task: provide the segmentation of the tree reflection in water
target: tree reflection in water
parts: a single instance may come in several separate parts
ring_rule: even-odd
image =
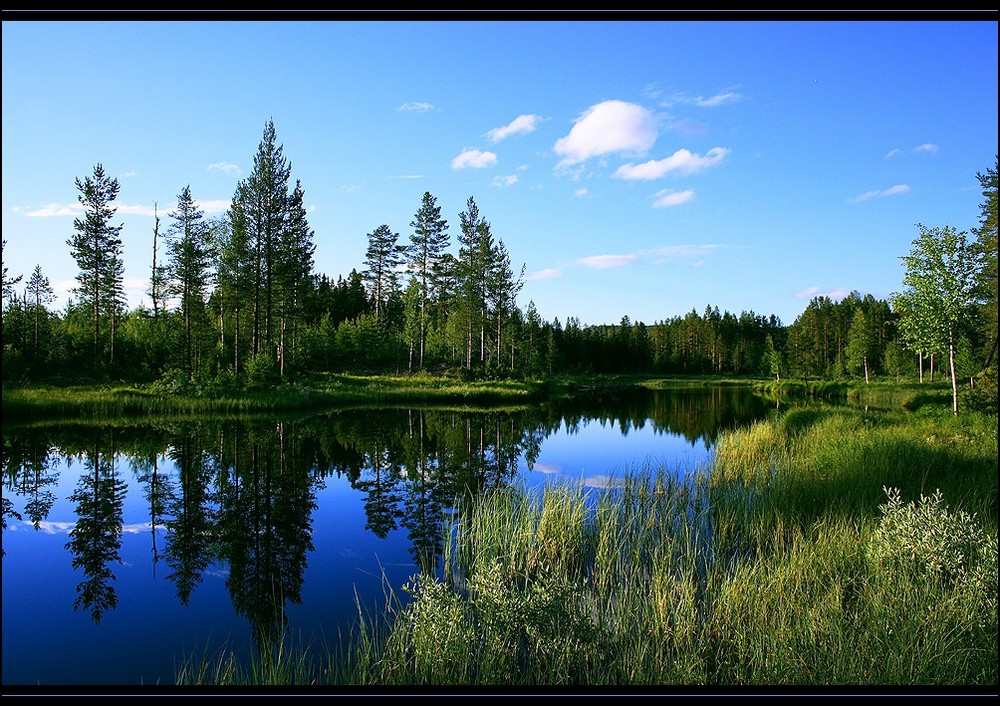
[[[59,457],[80,458],[85,468],[70,499],[75,503],[76,520],[67,545],[74,568],[83,571],[75,606],[89,610],[95,622],[117,605],[113,565],[121,561],[122,511],[127,485],[116,470],[116,458],[128,458],[148,512],[153,567],[164,560],[179,601],[186,606],[213,565],[228,571],[226,586],[234,609],[248,620],[258,646],[271,644],[286,631],[288,608],[301,602],[305,570],[314,551],[313,522],[318,495],[332,478],[346,479],[364,506],[367,530],[380,539],[397,530],[405,531],[412,560],[426,572],[439,569],[445,516],[461,497],[475,496],[517,482],[521,460],[532,469],[545,439],[564,427],[570,433],[591,420],[620,429],[623,435],[651,424],[657,432],[681,435],[692,444],[713,445],[720,431],[765,416],[767,404],[742,387],[718,387],[678,391],[636,390],[598,398],[581,398],[516,409],[387,408],[342,410],[301,418],[177,420],[109,427],[78,425],[43,427],[4,425],[4,521],[26,515],[37,528],[53,506]],[[157,533],[165,535],[161,550]]]

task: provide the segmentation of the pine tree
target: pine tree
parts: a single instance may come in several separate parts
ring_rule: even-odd
[[[278,295],[277,315],[279,320],[279,374],[283,377],[286,371],[286,362],[289,350],[294,350],[297,344],[298,330],[304,322],[306,314],[306,301],[312,290],[315,245],[314,232],[308,222],[301,181],[297,180],[289,197],[287,222],[281,233],[278,261],[275,278]]]
[[[255,158],[253,173],[237,185],[229,214],[229,232],[223,246],[220,261],[220,280],[222,302],[234,312],[234,358],[236,369],[241,369],[241,341],[244,313],[250,316],[250,353],[269,358],[284,375],[286,343],[289,333],[303,316],[305,290],[312,286],[313,234],[305,215],[304,193],[298,181],[290,192],[291,167],[278,144],[273,121],[268,121]]]
[[[369,295],[374,304],[374,312],[377,320],[384,316],[386,303],[392,293],[398,289],[397,269],[402,262],[405,246],[398,244],[399,234],[393,232],[387,224],[382,224],[367,235],[368,243],[365,258],[365,270],[361,273],[363,278],[368,284]]]
[[[33,325],[33,336],[32,359],[37,362],[40,336],[43,321],[47,321],[49,313],[46,307],[55,300],[54,291],[47,277],[43,276],[40,264],[36,266],[26,285],[26,293],[32,311]]]
[[[442,257],[449,244],[448,223],[441,216],[441,210],[434,197],[428,192],[424,192],[421,205],[410,225],[413,229],[405,259],[412,276],[419,281],[419,368],[424,369],[428,314],[428,301],[439,293],[438,286],[441,282]]]
[[[21,281],[22,275],[12,278],[8,277],[8,268],[4,261],[2,268],[2,299],[5,304],[7,300],[13,293],[13,285]],[[3,239],[2,242],[2,249],[6,249],[7,240]]]
[[[179,194],[176,210],[167,214],[174,220],[167,232],[169,246],[169,261],[166,272],[167,278],[167,293],[178,299],[184,331],[184,368],[190,381],[194,379],[196,366],[196,352],[208,326],[206,307],[208,289],[213,280],[212,264],[214,260],[207,223],[203,220],[204,212],[197,208],[189,186],[185,186]]]
[[[474,198],[470,196],[467,201],[466,210],[460,214],[461,232],[459,239],[460,246],[457,262],[457,275],[460,307],[465,325],[465,367],[471,370],[473,361],[474,335],[479,335],[479,363],[485,360],[486,296],[489,275],[496,255],[494,242],[489,222],[481,217]]]
[[[167,285],[167,277],[166,268],[159,260],[160,225],[161,221],[157,209],[157,205],[154,201],[154,222],[152,248],[152,260],[149,293],[151,300],[154,320],[159,320]]]
[[[503,347],[503,327],[506,322],[513,317],[516,307],[516,298],[524,284],[525,265],[522,266],[517,277],[514,275],[509,254],[503,240],[499,239],[492,258],[491,268],[488,274],[488,289],[487,294],[495,326],[496,361],[498,367]],[[510,369],[514,369],[512,360]]]
[[[107,350],[109,365],[114,363],[114,344],[117,319],[124,307],[124,290],[123,285],[124,267],[122,258],[123,246],[120,234],[123,226],[111,224],[117,209],[112,206],[120,190],[120,182],[107,176],[102,165],[96,164],[92,177],[76,180],[79,201],[85,210],[85,217],[74,219],[75,233],[67,242],[80,270],[77,279],[79,286],[74,290],[79,296],[79,302],[89,313],[92,331],[93,349],[95,364],[102,359],[102,325],[107,323],[109,330]]]

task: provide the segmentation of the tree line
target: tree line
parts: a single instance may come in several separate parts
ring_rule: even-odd
[[[67,244],[80,272],[65,311],[53,311],[54,291],[38,264],[23,285],[3,267],[3,382],[66,379],[66,370],[81,378],[168,382],[174,385],[294,381],[313,371],[387,372],[448,371],[467,377],[534,377],[566,372],[700,374],[817,378],[920,378],[937,372],[955,381],[995,366],[997,339],[997,167],[976,175],[984,195],[979,226],[971,233],[919,225],[912,252],[903,257],[903,289],[884,301],[855,291],[837,302],[826,296],[814,297],[791,325],[752,311],[733,313],[712,306],[646,324],[623,315],[619,323],[583,326],[577,318],[542,320],[533,302],[518,302],[526,277],[471,196],[459,216],[455,236],[434,195],[425,191],[404,236],[383,222],[367,233],[363,267],[335,278],[314,269],[315,235],[307,219],[304,190],[268,121],[249,176],[238,183],[227,213],[206,219],[188,185],[182,188],[163,228],[158,209],[154,220],[148,290],[151,305],[129,310],[125,300],[121,225],[114,224],[119,183],[96,164],[92,175],[75,181],[85,216],[75,219]]]

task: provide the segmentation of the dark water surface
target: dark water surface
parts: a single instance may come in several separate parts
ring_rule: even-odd
[[[664,391],[643,390],[516,411],[389,408],[339,411],[305,417],[168,421],[152,424],[28,426],[3,425],[2,641],[3,685],[171,685],[185,657],[215,656],[223,646],[249,655],[262,638],[286,630],[300,641],[337,644],[358,620],[358,600],[368,612],[384,605],[386,584],[396,592],[422,566],[438,565],[443,518],[459,496],[514,484],[538,488],[549,482],[579,482],[598,489],[625,472],[658,465],[682,473],[709,465],[718,432],[764,417],[767,403],[740,387]]]

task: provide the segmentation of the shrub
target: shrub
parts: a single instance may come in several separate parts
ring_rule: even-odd
[[[995,631],[997,623],[998,559],[997,536],[981,528],[974,513],[949,511],[944,505],[940,489],[929,497],[921,495],[919,502],[902,503],[899,488],[884,488],[889,501],[880,507],[882,515],[868,546],[868,558],[877,565],[902,572],[912,579],[937,581],[944,588],[970,593],[983,615],[981,625],[991,622]]]

